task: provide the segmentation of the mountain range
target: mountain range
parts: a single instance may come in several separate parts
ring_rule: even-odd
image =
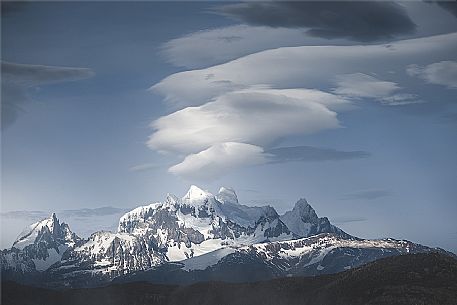
[[[441,249],[428,247],[408,241],[391,239],[367,240],[354,237],[335,226],[325,217],[320,217],[305,199],[298,200],[292,210],[280,216],[272,206],[254,207],[240,204],[234,189],[222,187],[216,195],[192,185],[183,198],[168,194],[164,201],[138,207],[127,213],[120,218],[117,232],[100,231],[94,233],[87,239],[79,238],[65,223],[61,223],[55,214],[26,228],[9,249],[2,250],[0,259],[2,272],[2,280],[14,280],[22,283],[50,287],[90,287],[112,282],[147,281],[156,283],[185,284],[210,280],[219,280],[235,282],[256,281],[282,277],[327,274],[348,270],[383,257],[422,252],[447,252]]]

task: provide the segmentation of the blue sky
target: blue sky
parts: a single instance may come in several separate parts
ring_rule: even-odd
[[[272,7],[253,4],[202,2],[56,3],[26,3],[3,10],[2,20],[2,128],[2,174],[2,248],[8,246],[30,218],[7,213],[13,211],[62,211],[64,221],[78,223],[73,214],[64,211],[84,208],[115,207],[106,216],[88,221],[92,229],[111,228],[124,209],[163,199],[168,191],[181,197],[192,183],[215,192],[223,185],[235,188],[242,202],[248,204],[271,204],[281,213],[291,208],[300,197],[306,197],[321,216],[327,216],[350,234],[366,238],[395,237],[457,251],[456,198],[457,165],[456,116],[457,61],[456,43],[457,19],[454,12],[436,4],[409,2],[385,5],[375,8],[380,18],[370,25],[370,7],[336,9],[342,15],[330,21],[310,18],[309,12],[323,10],[335,14],[335,7]],[[252,11],[264,11],[267,18],[258,18]],[[345,21],[343,27],[333,20],[354,20],[354,24]],[[360,33],[360,22],[366,30]]]

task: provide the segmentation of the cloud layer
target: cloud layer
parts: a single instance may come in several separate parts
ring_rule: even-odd
[[[287,47],[268,50],[245,56],[227,63],[203,69],[187,71],[173,74],[151,87],[153,91],[163,96],[170,104],[180,107],[201,105],[225,93],[260,85],[267,85],[273,88],[319,88],[327,86],[335,87],[335,76],[339,75],[361,73],[367,74],[367,71],[381,75],[385,75],[390,71],[404,70],[407,65],[419,62],[439,60],[450,56],[449,51],[457,48],[457,33],[401,41],[389,44],[373,45],[333,46],[315,46]]]
[[[343,105],[347,103],[344,99],[334,95],[316,90],[296,89],[268,89],[253,88],[243,90],[233,91],[219,96],[212,101],[200,106],[188,107],[158,119],[151,124],[155,130],[148,142],[149,147],[155,150],[185,153],[192,153],[199,152],[217,143],[232,142],[237,142],[263,146],[270,145],[284,136],[299,134],[307,134],[327,129],[338,128],[339,124],[335,112],[328,108],[334,105]]]
[[[337,161],[357,159],[369,157],[370,153],[362,151],[341,151],[333,149],[307,146],[281,147],[265,150],[259,146],[249,144],[233,142],[227,142],[214,145],[200,152],[186,156],[182,162],[171,167],[168,171],[191,181],[197,180],[202,181],[218,178],[226,174],[239,167],[274,163],[297,162],[308,162]]]
[[[348,2],[336,1],[309,1],[305,2],[291,1],[281,1],[277,2],[252,2],[219,6],[215,11],[251,25],[261,25],[273,27],[305,28],[310,35],[327,38],[347,38],[357,41],[366,42],[392,38],[399,35],[410,34],[415,31],[416,26],[410,18],[403,7],[397,3],[385,1]]]
[[[295,162],[305,162],[328,161],[337,161],[357,159],[364,158],[371,156],[371,154],[367,152],[363,151],[342,151],[334,149],[308,146],[297,146],[293,147],[280,147],[266,150],[265,152],[269,155],[269,162],[272,163]]]
[[[1,61],[2,77],[2,101],[1,106],[2,130],[13,124],[21,112],[25,112],[24,105],[29,102],[28,89],[36,86],[61,82],[78,80],[91,77],[95,74],[92,70],[84,68],[55,67],[51,66],[36,65],[20,64]]]
[[[391,79],[396,73],[405,73],[406,66],[416,62],[429,62],[449,55],[449,50],[457,48],[457,33],[400,41],[391,44],[339,46],[307,46],[278,48],[254,53],[220,65],[172,74],[150,88],[161,96],[177,110],[154,121],[151,126],[154,130],[147,143],[151,149],[163,152],[171,152],[184,157],[182,161],[169,169],[173,173],[186,178],[212,179],[234,168],[255,164],[295,161],[343,160],[369,156],[364,152],[343,152],[305,147],[284,149],[274,148],[284,139],[291,136],[300,136],[340,127],[338,113],[351,109],[353,103],[359,103],[367,99],[373,99],[387,105],[402,105],[421,102],[414,93],[405,92],[401,85]]]

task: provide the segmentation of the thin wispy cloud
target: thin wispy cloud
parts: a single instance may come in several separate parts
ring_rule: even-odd
[[[2,77],[1,84],[2,94],[1,113],[1,128],[4,129],[13,124],[19,115],[26,111],[26,104],[31,101],[29,89],[37,86],[51,84],[68,81],[80,80],[94,76],[94,72],[90,69],[84,68],[58,67],[50,66],[21,64],[1,61],[1,67]]]
[[[85,218],[90,217],[94,217],[111,215],[115,215],[120,213],[124,213],[130,209],[120,208],[106,206],[108,207],[90,208],[73,209],[61,210],[57,211],[58,216],[63,218],[80,217]],[[38,220],[49,217],[49,215],[52,213],[48,211],[19,210],[15,211],[2,212],[0,215],[3,218],[17,218],[34,220]]]
[[[158,169],[162,166],[161,165],[154,163],[143,163],[145,164],[134,165],[136,166],[131,166],[129,169],[129,171],[136,172],[140,172],[153,170]]]
[[[428,83],[433,84],[445,86],[451,89],[457,89],[457,61],[441,61],[424,66],[414,65],[408,65],[406,72],[411,76],[418,77],[422,79]]]
[[[312,162],[335,161],[351,160],[369,157],[371,154],[364,151],[341,151],[333,149],[307,146],[282,147],[265,150],[261,147],[249,144],[233,142],[228,142],[214,145],[207,149],[198,153],[189,155],[180,163],[171,167],[168,171],[191,181],[205,181],[218,178],[226,174],[239,167],[266,164],[273,164],[289,162]]]
[[[293,147],[280,147],[266,150],[265,153],[270,154],[269,162],[272,163],[297,162],[310,162],[333,161],[351,160],[370,157],[371,153],[364,151],[344,151],[328,148],[305,146],[295,146]]]
[[[339,216],[331,218],[331,222],[337,225],[339,225],[356,222],[361,222],[369,220],[367,219],[369,218],[358,216]]]
[[[335,77],[337,87],[333,89],[333,93],[341,95],[350,98],[367,98],[376,100],[386,105],[394,106],[411,104],[416,103],[422,103],[423,101],[419,99],[417,95],[409,93],[397,93],[401,88],[397,83],[390,81],[380,80],[373,76],[361,73],[339,75]]]

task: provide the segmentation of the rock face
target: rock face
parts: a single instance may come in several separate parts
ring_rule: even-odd
[[[169,194],[163,203],[155,203],[135,209],[121,217],[118,232],[131,234],[155,241],[158,247],[166,256],[169,261],[178,261],[207,253],[228,245],[243,245],[274,240],[284,240],[294,238],[290,231],[273,208],[268,206],[264,207],[250,207],[239,204],[235,191],[222,187],[216,196],[195,186],[191,186],[186,195],[181,199]]]
[[[94,232],[86,241],[73,234],[68,225],[59,221],[55,215],[31,225],[21,233],[10,249],[1,251],[2,278],[56,287],[67,286],[87,286],[105,283],[115,278],[128,280],[130,275],[150,277],[172,283],[184,283],[208,279],[235,280],[256,280],[283,275],[312,275],[335,272],[354,267],[381,257],[412,252],[424,252],[437,250],[404,241],[385,240],[377,241],[357,239],[331,224],[326,217],[319,218],[314,210],[305,199],[300,199],[292,210],[281,216],[271,206],[253,207],[240,204],[234,190],[222,187],[216,196],[193,185],[182,199],[168,193],[165,200],[136,208],[120,218],[117,232]]]
[[[300,237],[307,237],[315,235],[322,233],[333,233],[350,237],[350,236],[339,228],[331,224],[330,223],[327,217],[323,217],[319,218],[314,210],[305,199],[300,199],[295,205],[293,209],[287,212],[279,218],[287,225],[287,226],[293,233]]]
[[[44,271],[54,264],[60,261],[64,253],[68,250],[73,248],[81,243],[81,239],[74,233],[70,229],[68,225],[59,221],[54,213],[50,217],[41,221],[35,223],[24,229],[13,244],[11,249],[2,251],[1,260],[2,270],[16,271],[19,272]]]

